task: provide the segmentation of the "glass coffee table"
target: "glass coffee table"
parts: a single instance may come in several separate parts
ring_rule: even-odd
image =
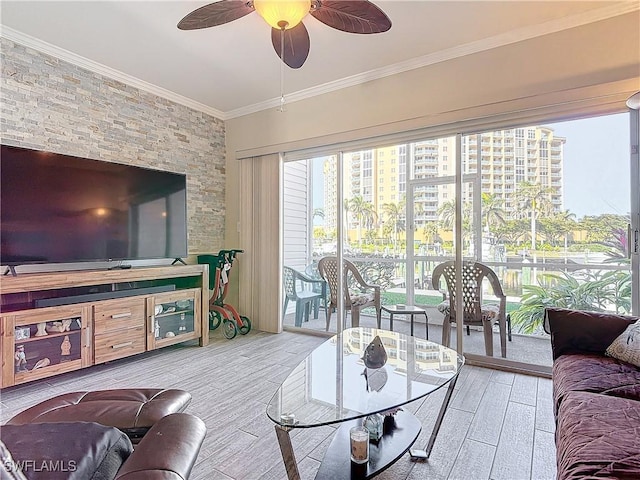
[[[417,455],[428,458],[438,433],[464,359],[454,350],[430,341],[382,329],[360,327],[347,329],[318,346],[288,375],[267,406],[267,415],[275,424],[276,433],[289,479],[296,480],[300,477],[289,434],[293,428],[307,428],[333,424],[341,424],[326,453],[316,478],[372,478],[399,459],[413,445],[421,430],[420,421],[401,406],[422,398],[446,386],[446,393],[427,446]],[[352,426],[362,424],[366,417],[380,413],[385,415],[385,432],[378,442],[370,443],[369,462],[355,470],[356,466],[351,464],[348,431]],[[379,347],[379,340],[384,348],[382,353]]]

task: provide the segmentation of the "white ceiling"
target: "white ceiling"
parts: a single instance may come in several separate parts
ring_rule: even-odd
[[[177,30],[176,23],[191,11],[210,2],[205,1],[116,1],[21,1],[1,0],[2,36],[209,113],[224,119],[277,105],[280,95],[280,61],[271,45],[270,28],[256,12],[228,24],[196,31]],[[306,64],[298,70],[284,68],[284,90],[288,99],[301,98],[395,73],[600,20],[638,9],[640,1],[429,1],[375,0],[392,21],[391,31],[375,35],[354,35],[333,29],[308,16],[303,20],[310,34],[311,48]]]

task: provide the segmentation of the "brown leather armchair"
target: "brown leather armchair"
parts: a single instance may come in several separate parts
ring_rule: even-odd
[[[76,478],[111,478],[119,480],[166,479],[184,480],[188,478],[195,463],[206,432],[206,427],[201,419],[187,413],[173,413],[161,419],[153,425],[134,449],[128,437],[118,429],[90,422],[33,423],[18,425],[6,425],[2,427],[2,441],[0,445],[3,461],[0,467],[0,478],[23,480],[26,474],[30,480],[49,479],[66,479],[73,471]]]

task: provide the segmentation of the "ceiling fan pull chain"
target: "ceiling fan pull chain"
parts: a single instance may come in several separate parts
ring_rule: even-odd
[[[281,92],[280,101],[280,105],[278,109],[279,112],[285,112],[284,82],[284,67],[285,63],[284,61],[285,57],[284,42],[285,29],[283,25],[280,30],[281,42],[281,51],[280,49],[281,54],[280,71],[280,94]]]

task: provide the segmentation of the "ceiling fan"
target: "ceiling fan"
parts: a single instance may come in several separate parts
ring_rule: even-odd
[[[391,21],[383,11],[368,0],[220,0],[199,8],[185,16],[177,25],[180,30],[190,30],[207,28],[224,24],[240,18],[254,11],[258,12],[272,28],[271,37],[275,51],[285,64],[294,69],[300,68],[306,60],[310,50],[310,41],[308,32],[301,20],[309,13],[324,24],[341,31],[360,34],[371,34],[385,32],[391,28]]]

